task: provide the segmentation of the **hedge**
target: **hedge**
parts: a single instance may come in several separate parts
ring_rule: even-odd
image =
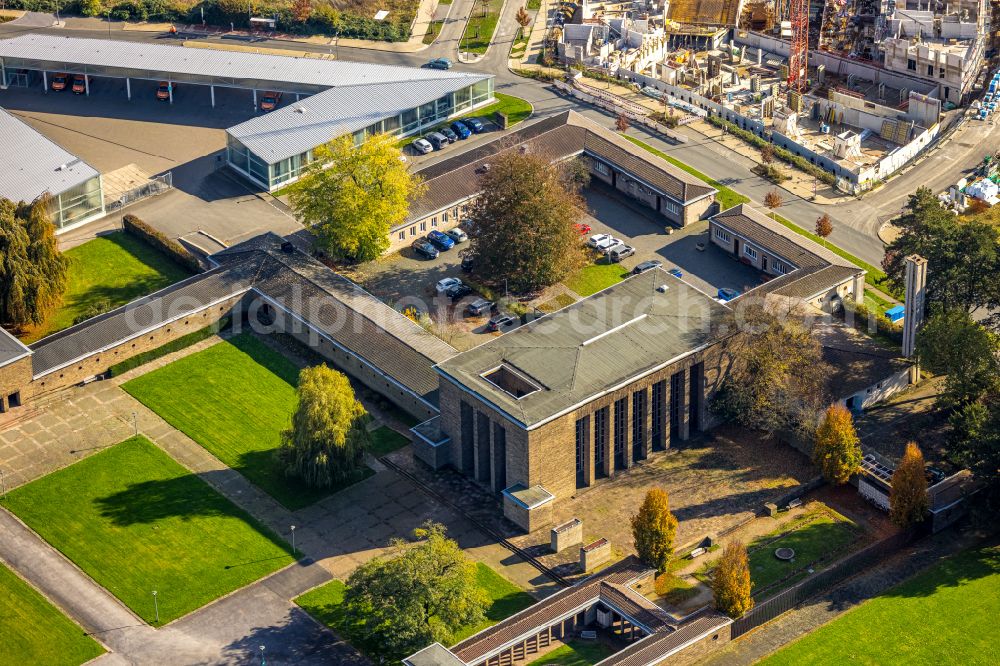
[[[735,124],[715,115],[709,115],[706,119],[715,126],[726,129],[730,133],[758,148],[770,145],[774,147],[775,157],[813,176],[824,183],[831,185],[836,185],[836,176],[829,172],[813,164],[806,159],[784,148],[774,145],[751,132],[743,129]]]
[[[174,261],[195,273],[201,272],[201,266],[197,258],[181,245],[150,226],[134,215],[126,214],[122,219],[124,231],[171,257]]]
[[[155,360],[171,353],[181,350],[210,337],[228,326],[230,321],[227,317],[214,324],[185,335],[154,349],[144,352],[111,366],[108,373],[112,376],[118,376],[130,370]]]

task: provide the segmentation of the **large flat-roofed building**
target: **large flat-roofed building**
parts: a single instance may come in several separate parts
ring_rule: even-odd
[[[734,332],[728,308],[659,268],[628,279],[597,294],[436,365],[439,376],[439,417],[414,428],[415,453],[434,467],[450,465],[503,495],[505,516],[529,531],[548,522],[551,504],[669,447],[673,438],[686,439],[690,431],[706,429],[710,421],[706,405],[722,379],[721,347]]]
[[[428,185],[425,194],[414,202],[407,220],[390,231],[390,251],[398,250],[432,229],[445,230],[459,225],[466,215],[467,207],[481,192],[479,180],[484,167],[499,153],[511,150],[529,151],[555,163],[577,158],[585,159],[591,177],[640,202],[661,217],[665,226],[684,227],[702,218],[712,206],[716,190],[698,179],[574,111],[567,111],[530,124],[498,139],[423,168],[415,173]]]
[[[46,194],[51,197],[50,213],[57,230],[79,225],[103,215],[104,207],[100,173],[90,165],[62,148],[7,111],[0,109],[0,197],[16,202],[30,202]]]
[[[125,80],[125,94],[131,99],[131,81],[136,79],[204,86],[205,98],[215,105],[215,88],[245,89],[250,93],[247,102],[257,109],[257,91],[276,91],[295,98],[293,103],[227,129],[228,164],[264,189],[273,190],[299,177],[302,167],[313,159],[313,148],[350,133],[357,144],[370,134],[384,132],[401,136],[417,133],[452,116],[464,113],[494,101],[492,75],[312,58],[286,56],[95,39],[86,39],[30,34],[0,41],[0,81],[7,81],[14,72],[39,72],[45,87],[50,73],[63,72],[85,74],[88,95],[92,76]],[[171,86],[169,103],[174,102]]]
[[[836,311],[844,301],[863,302],[866,271],[827,248],[798,233],[794,232],[745,202],[710,217],[710,237],[713,244],[731,254],[739,260],[760,270],[767,281],[741,296],[772,294],[797,299],[827,312]]]

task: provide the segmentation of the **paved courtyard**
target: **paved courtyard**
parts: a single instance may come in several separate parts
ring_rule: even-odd
[[[300,562],[153,632],[116,599],[94,583],[4,509],[0,509],[0,558],[23,574],[87,629],[96,632],[114,652],[101,658],[101,663],[165,663],[180,654],[185,663],[252,663],[259,643],[268,645],[270,663],[353,663],[357,654],[298,610],[291,599],[333,577],[345,579],[357,566],[382,553],[391,537],[406,537],[427,520],[439,521],[472,557],[487,564],[528,591],[541,597],[554,590],[554,583],[480,531],[460,514],[427,496],[415,484],[371,458],[367,461],[376,474],[303,510],[289,511],[118,387],[120,382],[218,342],[215,337],[116,378],[69,389],[22,411],[17,420],[0,426],[0,466],[7,489],[27,483],[129,437],[138,423],[138,429],[179,462],[289,541],[291,524],[296,526],[295,540]]]

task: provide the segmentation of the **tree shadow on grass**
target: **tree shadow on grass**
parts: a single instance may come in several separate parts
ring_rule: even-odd
[[[293,387],[297,387],[298,381],[299,369],[288,359],[268,346],[250,333],[243,333],[230,338],[227,342],[249,356],[257,363]]]
[[[173,518],[188,520],[201,517],[246,517],[245,513],[193,474],[168,479],[145,481],[129,485],[126,489],[94,500],[102,516],[118,527],[126,527],[137,524],[149,524]],[[211,471],[204,476],[220,473]]]
[[[969,550],[942,561],[933,568],[885,592],[882,596],[891,597],[916,597],[920,598],[932,596],[942,589],[962,587],[980,579],[990,577],[1000,577],[1000,545],[991,547]]]

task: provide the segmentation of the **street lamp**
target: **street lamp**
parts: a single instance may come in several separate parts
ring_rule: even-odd
[[[291,537],[293,552],[293,556],[296,555],[295,536],[295,532],[296,526],[291,524],[290,528],[291,532]]]
[[[259,648],[260,652],[260,666],[266,666],[266,663],[264,655],[265,650],[265,646],[260,644]]]
[[[111,15],[111,10],[109,9],[107,13],[108,27],[108,34],[110,40],[111,38],[111,20],[110,13]]]
[[[5,479],[4,478],[2,469],[0,469],[0,498],[5,497],[6,493]]]
[[[132,414],[133,423],[134,427],[134,435],[138,436],[137,416],[137,412],[133,411]]]
[[[154,604],[155,620],[156,624],[159,624],[158,606],[157,595],[158,594],[156,590],[153,590],[152,593]]]

